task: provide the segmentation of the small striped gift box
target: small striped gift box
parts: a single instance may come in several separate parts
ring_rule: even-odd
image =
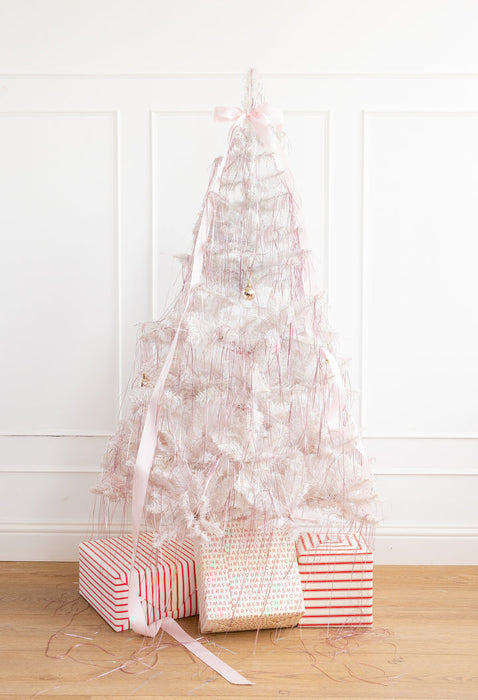
[[[164,616],[180,618],[197,614],[196,576],[192,543],[188,540],[182,543],[170,542],[158,549],[152,546],[152,533],[142,533],[139,538],[135,566],[135,571],[139,578],[140,596],[146,597],[145,611],[148,624]],[[116,631],[130,630],[130,622],[128,616],[128,589],[132,552],[132,536],[124,536],[113,538],[81,542],[79,550],[79,592],[110,625]]]
[[[373,554],[361,536],[345,534],[324,535],[307,533],[301,536],[296,544],[298,557],[299,568],[306,612],[299,623],[301,627],[357,625],[373,625]]]

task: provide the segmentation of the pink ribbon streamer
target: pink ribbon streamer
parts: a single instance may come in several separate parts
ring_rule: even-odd
[[[144,636],[154,637],[162,629],[184,646],[202,661],[232,684],[249,685],[253,684],[223,661],[213,654],[183,630],[175,620],[165,617],[152,623],[148,624],[139,591],[140,587],[139,572],[135,566],[142,514],[155,451],[160,420],[160,404],[164,391],[165,382],[172,364],[184,318],[191,300],[191,291],[200,281],[203,264],[203,248],[213,213],[210,193],[214,192],[219,183],[226,159],[225,155],[210,184],[195,244],[188,292],[184,308],[179,321],[178,326],[150,398],[138,451],[133,479],[132,498],[132,528],[133,550],[129,579],[128,602],[128,614],[133,631]]]
[[[232,684],[243,685],[249,685],[253,684],[223,661],[213,654],[200,643],[182,629],[180,625],[172,618],[165,617],[148,625],[146,620],[139,593],[139,572],[134,572],[129,581],[129,587],[128,610],[132,629],[136,632],[145,636],[155,636],[161,629],[166,632],[198,658]]]

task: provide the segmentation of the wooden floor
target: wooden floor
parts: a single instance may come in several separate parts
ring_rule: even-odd
[[[209,648],[256,684],[246,687],[230,685],[166,636],[152,649],[141,649],[142,641],[131,632],[115,633],[78,595],[78,566],[70,563],[0,563],[0,699],[65,697],[81,700],[107,700],[130,695],[137,700],[156,697],[179,698],[203,697],[220,698],[387,698],[478,699],[478,567],[425,567],[377,566],[375,570],[374,629],[349,637],[334,633],[327,635],[324,629],[261,631],[258,636],[251,632],[209,635]],[[197,618],[190,618],[180,623],[193,635],[198,636]]]

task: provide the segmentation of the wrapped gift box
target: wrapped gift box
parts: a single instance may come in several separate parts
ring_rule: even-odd
[[[373,554],[360,535],[325,535],[308,533],[301,536],[296,544],[299,568],[306,611],[298,625],[303,627],[312,626],[373,625]]]
[[[296,626],[304,612],[304,605],[294,543],[283,532],[276,530],[271,532],[246,530],[237,524],[230,524],[224,538],[212,538],[207,543],[196,545],[196,563],[200,628],[202,633]]]
[[[196,577],[192,542],[188,541],[182,543],[170,542],[159,549],[152,546],[152,533],[141,533],[139,540],[135,565],[135,571],[139,578],[140,595],[146,598],[145,610],[148,624],[164,616],[180,618],[197,614]],[[128,589],[132,552],[132,536],[125,536],[98,540],[81,542],[79,552],[79,592],[111,626],[115,631],[122,631],[131,628],[128,616]]]

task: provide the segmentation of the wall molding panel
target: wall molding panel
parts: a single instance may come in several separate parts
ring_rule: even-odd
[[[327,292],[331,326],[337,330],[340,354],[347,359],[364,446],[376,475],[383,516],[376,537],[377,564],[478,564],[478,521],[472,497],[476,493],[478,472],[478,432],[470,417],[477,415],[478,375],[472,356],[473,335],[478,336],[466,299],[477,294],[467,266],[478,257],[478,244],[471,234],[478,181],[478,111],[477,74],[385,73],[263,74],[265,97],[284,112],[293,169],[303,201],[306,227],[318,264],[319,286]],[[40,383],[38,406],[57,418],[48,425],[33,424],[25,408],[24,419],[13,421],[5,404],[0,422],[0,560],[76,560],[78,543],[92,531],[88,522],[94,500],[89,491],[97,479],[101,457],[126,395],[139,322],[158,317],[174,298],[181,272],[174,255],[188,253],[213,159],[221,154],[230,125],[213,122],[212,111],[216,104],[240,104],[242,74],[172,74],[0,74],[0,144],[9,144],[12,132],[24,160],[19,162],[13,146],[5,155],[1,184],[10,183],[12,202],[22,202],[26,195],[35,207],[36,230],[27,207],[13,206],[2,226],[11,232],[12,251],[24,237],[40,256],[45,276],[56,290],[71,285],[70,296],[56,293],[46,311],[61,317],[61,334],[73,348],[78,337],[89,340],[76,366],[69,353],[59,354],[47,390]],[[26,116],[80,119],[78,129],[45,131],[51,147],[39,143],[43,131],[6,130],[11,116],[19,122]],[[10,275],[15,292],[9,312],[32,324],[38,313],[30,295],[13,285],[18,269]],[[440,344],[435,343],[440,316],[434,300],[445,306],[451,334]],[[31,348],[11,337],[10,352],[26,364],[32,360]],[[73,255],[78,255],[83,269],[77,280],[62,276]],[[409,395],[404,388],[416,364],[423,368],[421,384]],[[70,383],[73,373],[96,378],[86,388]],[[451,336],[457,346],[470,348],[459,363],[453,358]],[[29,147],[40,161],[34,163],[30,180],[27,167]],[[425,389],[436,386],[441,388],[427,402]],[[40,374],[48,358],[47,350],[36,371]],[[29,397],[19,376],[18,391]],[[63,234],[71,237],[71,246],[64,245]],[[462,382],[461,396],[453,381]],[[66,401],[64,414],[56,409]],[[92,313],[96,326],[87,325]],[[461,249],[465,268],[459,266]]]
[[[120,206],[119,183],[120,179],[119,162],[119,129],[118,125],[119,113],[114,109],[90,109],[86,108],[76,109],[63,108],[51,109],[41,107],[36,104],[29,108],[24,107],[17,109],[0,109],[0,135],[5,118],[25,120],[54,118],[70,120],[76,118],[82,119],[99,118],[105,118],[111,122],[110,128],[111,132],[106,136],[112,140],[111,161],[109,165],[111,169],[111,223],[114,230],[114,244],[109,251],[114,260],[114,266],[116,305],[114,312],[116,319],[115,338],[113,342],[116,347],[117,383],[117,388],[110,387],[113,391],[112,396],[117,402],[115,408],[119,409],[119,397],[121,393],[121,308],[121,253]],[[59,427],[52,430],[2,430],[3,423],[0,419],[0,438],[17,437],[64,437],[68,436],[77,437],[101,437],[107,435],[105,431],[85,430],[81,428],[69,428]],[[26,234],[26,226],[22,232],[20,224],[15,230],[15,223],[10,220],[3,227],[6,232],[9,228],[15,232],[18,237]],[[15,163],[7,164],[8,153],[5,158],[6,165],[10,167],[11,171],[15,172]],[[55,255],[54,241],[50,241],[51,249],[51,256]],[[61,159],[61,153],[58,148],[57,159]],[[45,219],[43,223],[46,227],[50,223]],[[61,137],[61,128],[59,124],[58,131]],[[92,129],[88,135],[94,136]],[[74,209],[70,215],[75,216]],[[83,136],[78,134],[79,139]]]
[[[457,430],[450,433],[443,429],[439,431],[425,430],[418,427],[411,433],[402,432],[397,434],[396,431],[375,429],[369,424],[365,410],[370,383],[370,379],[366,376],[366,361],[371,349],[366,345],[365,338],[366,331],[370,328],[370,321],[366,300],[365,282],[373,271],[372,265],[367,267],[367,254],[371,246],[371,236],[368,229],[374,229],[372,224],[367,225],[367,215],[370,207],[372,222],[374,217],[379,221],[386,222],[388,218],[385,213],[377,216],[375,212],[383,204],[377,200],[374,207],[369,205],[368,200],[370,196],[370,180],[373,180],[373,174],[368,173],[367,168],[373,167],[368,163],[373,161],[370,144],[374,135],[372,126],[373,120],[407,120],[412,119],[438,121],[448,120],[455,120],[453,128],[448,135],[449,139],[444,139],[443,134],[436,132],[436,148],[438,152],[441,144],[448,140],[452,142],[453,138],[458,136],[463,119],[476,121],[475,128],[471,128],[471,132],[475,132],[478,125],[478,109],[413,109],[405,108],[401,109],[386,109],[362,110],[362,171],[361,175],[362,193],[361,239],[361,285],[360,292],[361,306],[360,315],[361,321],[360,344],[361,373],[360,384],[362,388],[360,396],[360,406],[359,410],[365,437],[372,437],[406,438],[419,437],[423,439],[432,438],[447,438],[478,439],[478,432]],[[457,152],[462,154],[464,163],[469,160],[469,154],[470,142],[464,138],[461,144],[456,138],[457,143],[453,146]],[[456,337],[457,333],[453,334],[453,342],[454,348],[464,345],[476,343],[476,330],[475,335],[468,339]],[[416,352],[417,335],[412,332],[410,338],[409,353],[405,347],[405,361]],[[430,159],[429,168],[430,179],[433,186],[433,173],[438,167],[446,174],[445,165]],[[426,275],[431,273],[425,264],[419,285],[434,283]],[[464,402],[464,410],[470,416],[477,407],[476,404]],[[402,325],[398,334],[403,333],[406,328],[402,323],[407,316],[407,311],[402,311],[403,318],[397,317]],[[415,136],[413,131],[408,124],[404,129],[404,134],[411,139]],[[475,388],[478,388],[478,378],[477,373],[472,371],[471,381]],[[474,297],[478,291],[478,284],[475,290],[471,284],[465,291]],[[470,170],[470,179],[474,177],[478,184],[478,169],[474,168]],[[455,178],[460,172],[450,166],[449,171],[451,180]],[[420,259],[426,260],[427,252],[425,246],[418,252]],[[418,134],[421,140],[417,142],[417,147],[427,137],[420,128]],[[470,219],[473,220],[473,212],[471,197],[468,201]],[[447,395],[447,403],[453,406],[453,412],[457,410],[456,402],[450,401],[451,397]],[[387,235],[387,226],[382,226],[380,236]],[[393,146],[387,154],[388,159],[394,158]],[[391,200],[393,204],[397,205],[399,198],[394,194]],[[462,328],[467,327],[467,319],[465,314],[462,323]],[[435,371],[436,384],[439,385],[439,371]],[[400,238],[400,230],[404,228],[398,225],[396,238]],[[423,190],[427,190],[428,178],[424,179]],[[396,131],[392,133],[396,139],[403,135]],[[380,144],[382,148],[387,148],[387,142],[382,140]],[[444,333],[445,343],[451,333]],[[434,228],[433,235],[436,240],[438,231]],[[413,166],[419,167],[423,164],[416,161]],[[399,148],[407,147],[402,140]],[[478,156],[478,138],[475,144]],[[391,331],[388,327],[383,335],[385,335]],[[467,178],[467,172],[463,172],[463,178]],[[368,298],[370,303],[372,295],[370,291]],[[444,153],[442,158],[446,159],[448,153]],[[397,297],[401,290],[397,286]],[[437,227],[437,221],[430,225]],[[424,149],[424,153],[430,157],[429,153]],[[442,275],[440,279],[442,285],[444,280]],[[473,334],[473,324],[469,324]],[[456,383],[459,388],[460,384],[459,378]],[[376,184],[381,182],[378,176]],[[408,284],[414,281],[409,278]],[[470,233],[475,229],[472,225]],[[444,235],[449,235],[447,230]],[[419,152],[417,158],[421,157]]]

